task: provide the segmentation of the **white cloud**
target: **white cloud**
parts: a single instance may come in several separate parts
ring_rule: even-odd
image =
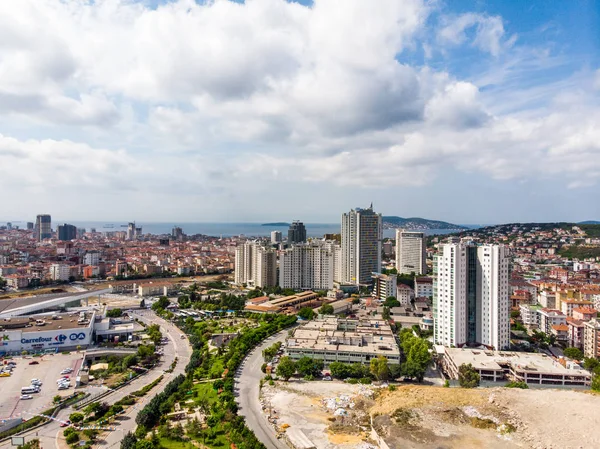
[[[467,13],[453,17],[446,17],[444,20],[444,25],[438,32],[438,39],[441,43],[456,46],[463,44],[470,39],[471,45],[491,54],[497,57],[501,52],[503,45],[510,47],[516,41],[516,36],[511,37],[508,41],[504,42],[505,32],[502,18],[498,16],[490,16],[474,13]],[[475,26],[474,36],[470,38],[466,32]]]

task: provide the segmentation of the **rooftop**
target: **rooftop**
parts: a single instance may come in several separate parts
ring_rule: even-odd
[[[0,319],[0,331],[14,331],[19,330],[23,332],[37,332],[64,329],[85,328],[90,326],[90,321],[93,317],[93,313],[85,313],[84,320],[80,320],[80,312],[63,313],[51,316],[45,315]]]

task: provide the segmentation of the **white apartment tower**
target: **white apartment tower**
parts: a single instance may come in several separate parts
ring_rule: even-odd
[[[259,243],[248,241],[236,247],[235,266],[235,283],[239,285],[245,284],[251,287],[258,287],[260,288],[277,285],[277,255],[275,251],[269,248],[266,248]]]
[[[312,242],[298,244],[294,245],[280,253],[279,268],[279,286],[283,288],[295,289],[328,290],[333,288],[333,284],[335,273],[335,252],[339,247],[335,244],[323,241],[310,241]]]
[[[271,231],[271,243],[274,244],[280,243],[283,241],[282,236],[282,232],[280,231]]]
[[[463,345],[485,345],[500,350],[509,347],[510,304],[509,285],[509,265],[508,248],[502,245],[476,245],[458,243],[440,245],[438,254],[434,258],[433,289],[434,342],[441,345],[459,347]]]
[[[382,218],[381,214],[374,213],[372,203],[369,209],[356,209],[342,215],[341,224],[341,266],[340,281],[355,284],[370,284],[372,273],[381,273]]]
[[[396,268],[399,274],[409,274],[413,272],[417,275],[427,274],[426,255],[426,242],[424,233],[397,229],[396,232]]]

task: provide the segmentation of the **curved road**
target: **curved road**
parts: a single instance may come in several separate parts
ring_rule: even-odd
[[[160,375],[164,375],[163,380],[146,395],[138,400],[134,406],[129,408],[116,422],[111,423],[110,427],[115,427],[117,430],[99,435],[99,443],[94,446],[105,448],[116,447],[127,432],[135,429],[135,418],[143,406],[162,390],[171,379],[184,372],[185,367],[188,363],[191,355],[191,348],[187,338],[181,339],[182,332],[174,325],[157,316],[153,312],[144,310],[135,313],[136,317],[149,324],[159,324],[164,335],[170,338],[170,343],[162,347],[164,354],[157,366],[147,374],[136,379],[126,386],[103,397],[102,401],[110,405],[127,395],[139,389],[157,379]],[[60,426],[58,421],[67,420],[69,415],[75,411],[70,407],[60,411],[55,420],[35,429],[18,435],[24,436],[26,442],[37,437],[40,441],[42,449],[61,449],[68,448],[63,438]],[[164,370],[169,368],[176,356],[178,358],[178,362],[173,373],[164,374]],[[0,449],[8,449],[12,447],[10,439],[0,444]]]
[[[259,398],[259,380],[265,376],[260,369],[263,362],[262,351],[273,344],[278,341],[284,342],[289,330],[284,330],[263,341],[263,343],[250,352],[236,373],[235,392],[239,410],[239,414],[245,418],[246,424],[255,434],[258,439],[269,449],[290,449],[285,443],[277,438],[273,426],[268,422],[265,414],[263,413]]]

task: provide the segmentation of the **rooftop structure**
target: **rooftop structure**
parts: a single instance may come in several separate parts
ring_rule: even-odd
[[[375,319],[340,319],[330,316],[311,321],[296,329],[293,334],[286,342],[286,349],[291,358],[298,359],[305,356],[312,358],[324,360],[326,365],[336,361],[350,363],[369,363],[371,359],[380,356],[385,356],[390,363],[400,363],[400,351],[391,328],[386,321]]]

